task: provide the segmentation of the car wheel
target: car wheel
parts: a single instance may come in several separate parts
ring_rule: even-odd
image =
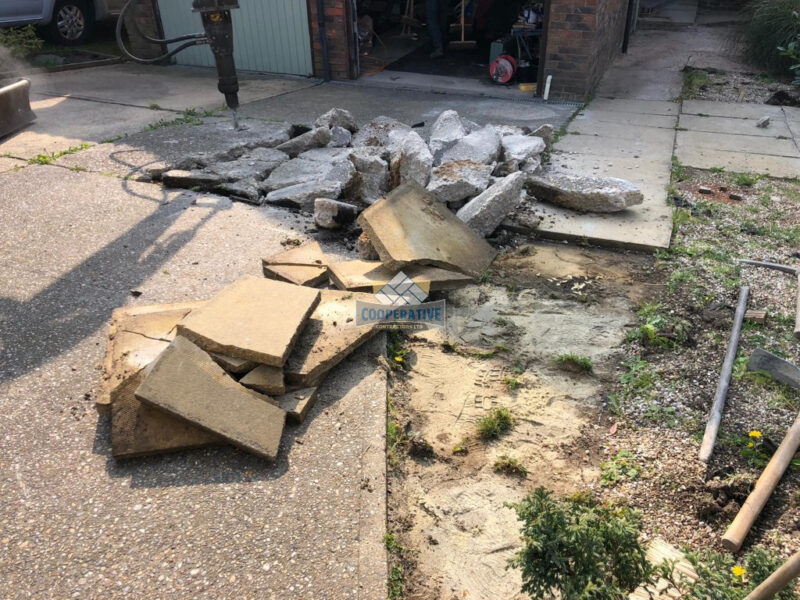
[[[94,23],[94,16],[90,5],[83,0],[57,0],[54,5],[53,16],[48,28],[49,36],[54,43],[65,45],[77,45],[83,43],[90,34]]]

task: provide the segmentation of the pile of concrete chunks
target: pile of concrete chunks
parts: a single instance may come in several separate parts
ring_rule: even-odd
[[[464,286],[489,267],[497,252],[422,186],[412,182],[400,186],[360,214],[359,222],[379,259],[332,262],[315,240],[262,259],[264,277],[244,277],[205,301],[119,308],[113,314],[97,409],[111,413],[112,455],[117,459],[229,443],[271,461],[277,457],[286,420],[301,424],[316,400],[317,389],[329,372],[377,332],[376,324],[356,325],[356,300],[376,303],[375,293],[401,270],[427,293]]]
[[[554,138],[553,126],[544,125],[535,130],[509,125],[478,125],[447,109],[433,123],[427,140],[414,128],[384,115],[360,127],[349,111],[337,107],[320,116],[309,129],[283,123],[282,135],[263,140],[268,147],[252,147],[234,156],[186,158],[181,164],[154,174],[167,185],[220,193],[254,204],[268,204],[313,213],[318,227],[338,230],[354,220],[359,212],[400,185],[413,182],[425,188],[479,234],[490,236],[505,219],[516,214],[518,208],[532,208],[541,201],[583,212],[619,212],[642,202],[643,196],[633,184],[624,180],[543,172],[542,161]],[[538,224],[530,219],[522,222],[530,229]]]

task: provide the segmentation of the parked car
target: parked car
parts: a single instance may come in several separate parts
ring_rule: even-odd
[[[118,15],[125,0],[0,0],[0,27],[22,26],[31,24],[41,26],[53,42],[66,45],[76,45],[84,42],[91,33],[95,22]]]

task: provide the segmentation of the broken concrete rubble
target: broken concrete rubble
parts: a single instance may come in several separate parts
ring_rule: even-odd
[[[420,135],[412,130],[394,130],[389,134],[388,146],[390,157],[390,167],[392,180],[395,186],[414,181],[422,186],[427,185],[430,178],[430,172],[433,165],[433,157],[427,145]]]
[[[521,198],[523,185],[527,176],[524,173],[519,172],[506,177],[490,187],[480,195],[473,199],[458,211],[457,217],[463,221],[471,228],[484,236],[490,236],[509,213],[513,212]]]
[[[201,170],[180,170],[174,169],[165,172],[161,175],[161,179],[164,184],[169,187],[184,188],[195,188],[204,191],[211,191],[225,180],[218,174],[209,171]]]
[[[443,153],[448,150],[469,133],[463,122],[456,111],[450,110],[446,110],[440,114],[432,126],[429,141],[429,146],[437,165],[440,160]]]
[[[632,183],[622,179],[550,173],[546,178],[533,176],[528,179],[526,186],[527,192],[538,200],[583,212],[609,213],[618,212],[642,203],[644,199],[642,192]]]
[[[332,290],[322,290],[320,302],[309,319],[284,367],[285,380],[288,384],[306,387],[317,385],[328,372],[362,344],[372,337],[376,332],[375,327],[365,326],[357,327],[354,322],[356,311],[356,300],[360,299],[366,302],[373,302],[375,297],[370,294],[357,294]]]
[[[177,325],[178,333],[209,352],[216,352],[273,366],[282,366],[289,355],[305,323],[319,301],[319,291],[272,280],[246,276],[224,289],[198,309],[194,310]],[[289,297],[293,298],[290,304],[284,300]]]
[[[310,266],[326,266],[328,262],[326,257],[317,241],[311,241],[304,244],[262,259],[263,265],[287,265]]]
[[[523,163],[529,159],[536,158],[546,149],[546,145],[543,139],[535,136],[517,135],[507,135],[502,138],[503,155],[505,160],[513,159]]]
[[[316,225],[325,229],[340,229],[344,226],[354,221],[357,216],[359,211],[358,207],[351,204],[334,200],[323,198],[317,198],[314,203],[314,220]]]
[[[400,270],[408,264],[431,265],[475,276],[488,268],[497,253],[481,237],[466,225],[422,187],[413,182],[398,187],[385,198],[369,207],[359,216],[358,221],[367,234],[384,264],[391,269]]]
[[[252,370],[239,380],[240,384],[255,391],[270,395],[279,395],[285,392],[284,378],[282,368],[265,365],[259,365]]]
[[[269,192],[265,198],[267,204],[309,212],[313,212],[315,199],[322,197],[334,199],[341,196],[343,188],[341,183],[334,181],[315,181],[307,183],[302,183]]]
[[[262,259],[262,266],[265,277],[301,285],[315,287],[328,281],[328,272],[327,259],[316,241],[312,241],[298,247]]]
[[[369,148],[360,148],[355,150],[350,154],[350,159],[360,177],[360,183],[357,196],[364,201],[371,204],[390,190],[390,175],[388,162]]]
[[[352,134],[346,129],[342,127],[333,127],[331,130],[331,136],[330,147],[341,148],[349,146],[352,140]]]
[[[544,124],[532,132],[531,135],[542,138],[546,145],[546,149],[549,150],[551,149],[554,140],[555,132],[554,127],[550,124]]]
[[[447,162],[433,169],[427,189],[432,194],[441,202],[455,202],[469,198],[481,193],[488,187],[492,171],[492,166],[468,160]]]
[[[253,179],[245,179],[237,181],[221,183],[211,191],[228,196],[232,199],[252,204],[260,205],[262,200],[257,181]]]
[[[330,279],[341,290],[375,293],[395,276],[396,272],[391,270],[378,261],[355,260],[330,264]],[[425,291],[435,291],[459,288],[472,282],[473,278],[464,274],[435,267],[410,265],[404,268],[403,272]]]
[[[453,147],[443,153],[439,163],[454,161],[467,160],[485,164],[492,164],[498,160],[501,152],[501,137],[492,126],[486,126],[471,133],[457,142]]]
[[[293,158],[305,151],[315,148],[319,148],[327,146],[331,141],[331,130],[327,127],[318,127],[285,142],[277,146],[277,150],[284,152]]]
[[[268,460],[274,460],[277,456],[286,416],[285,412],[267,398],[242,387],[197,346],[179,335],[153,364],[136,392],[138,399],[201,428],[216,434],[233,444]]]
[[[379,116],[361,128],[353,137],[352,143],[353,147],[372,146],[388,146],[389,136],[392,131],[399,130],[410,131],[411,127],[394,119],[384,116]]]
[[[268,176],[271,172],[281,164],[289,160],[289,156],[284,152],[271,148],[256,148],[248,151],[239,158],[229,161],[218,162],[209,164],[207,168],[229,182],[247,179],[261,180]]]
[[[327,127],[331,129],[338,127],[344,128],[351,133],[356,133],[359,129],[356,121],[351,112],[345,109],[337,108],[333,108],[320,116],[314,123],[314,127]]]
[[[211,357],[224,369],[228,372],[234,374],[241,374],[246,373],[254,369],[257,365],[255,362],[239,358],[232,357],[217,353],[211,353]]]
[[[279,191],[285,188],[302,184],[338,183],[345,189],[352,184],[356,171],[352,163],[346,159],[330,161],[318,160],[310,160],[306,158],[297,158],[282,164],[274,170],[261,186],[262,191],[268,192],[273,191]]]
[[[356,245],[356,250],[358,255],[361,260],[374,261],[379,261],[379,256],[367,233],[363,232],[362,233],[357,240]]]

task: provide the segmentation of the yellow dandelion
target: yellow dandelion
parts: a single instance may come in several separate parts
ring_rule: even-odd
[[[753,430],[749,432],[749,437],[754,438],[760,438],[762,437],[762,433],[761,432],[756,430]]]
[[[403,362],[403,358],[400,356],[395,356],[394,360],[399,363],[401,363]]]
[[[746,574],[747,572],[745,568],[741,566],[737,565],[736,565],[731,568],[732,573],[736,577],[743,578]]]
[[[748,448],[754,448],[754,444],[753,442],[749,442],[747,445]]]

